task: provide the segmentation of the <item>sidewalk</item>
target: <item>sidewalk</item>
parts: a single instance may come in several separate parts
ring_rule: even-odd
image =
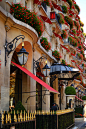
[[[82,118],[75,118],[75,126],[70,129],[72,129],[86,129],[84,122],[84,119]],[[76,128],[76,127],[77,127],[78,128]]]

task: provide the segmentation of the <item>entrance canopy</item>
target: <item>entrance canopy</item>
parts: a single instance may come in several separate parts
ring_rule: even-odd
[[[58,93],[60,93],[54,89],[40,79],[33,74],[25,68],[17,64],[12,61],[11,61],[14,65],[20,69],[32,78],[43,86],[51,92]]]
[[[76,76],[80,76],[78,75],[80,74],[78,69],[71,67],[68,66],[63,64],[55,63],[50,67],[50,75],[56,75],[57,73],[58,77],[58,80],[73,80]]]

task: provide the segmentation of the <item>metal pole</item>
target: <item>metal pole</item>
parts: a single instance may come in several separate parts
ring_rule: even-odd
[[[60,111],[61,109],[61,87],[59,85],[60,97]]]

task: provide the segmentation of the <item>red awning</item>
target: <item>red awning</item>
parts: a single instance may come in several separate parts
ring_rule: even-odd
[[[45,77],[44,74],[43,74],[40,72],[36,72],[36,74],[42,77]]]
[[[83,71],[83,70],[80,66],[76,64],[76,65],[79,69],[82,73]]]
[[[75,36],[75,35],[70,29],[69,33]]]
[[[81,101],[84,101],[76,96],[75,97]]]
[[[62,0],[62,1],[67,2],[66,0]]]
[[[71,55],[76,56],[75,54],[71,53]]]
[[[60,43],[61,46],[69,52],[70,52],[70,50],[61,44]]]
[[[63,38],[58,34],[54,32],[55,36],[60,38],[61,39]]]
[[[55,4],[56,3],[52,3],[55,9],[56,9],[62,12],[62,10],[60,6]]]
[[[69,10],[69,13],[74,15],[75,13],[71,10]]]
[[[60,93],[54,89],[40,79],[33,74],[25,68],[17,64],[12,61],[11,61],[14,65],[20,69],[32,78],[43,86],[51,92],[58,93]]]
[[[77,62],[74,60],[70,60],[75,63]]]
[[[64,20],[66,22],[64,24],[68,26],[70,25]]]
[[[49,18],[44,16],[40,15],[42,19],[46,22],[50,24],[52,24],[52,23]]]
[[[41,5],[41,1],[38,0],[34,0],[34,4],[36,4]]]

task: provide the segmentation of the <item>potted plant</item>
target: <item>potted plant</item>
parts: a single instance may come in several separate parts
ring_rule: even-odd
[[[49,0],[43,0],[44,4],[45,2],[47,6],[51,6],[51,4]]]
[[[76,91],[74,87],[70,86],[69,86],[65,88],[65,93],[67,98],[67,102],[69,105],[69,101],[72,100],[72,104],[74,105],[74,100],[76,93]]]
[[[80,60],[81,59],[82,60],[83,59],[83,55],[79,53],[77,53],[77,54]]]
[[[84,102],[85,105],[86,103],[86,96],[83,96],[82,99]]]
[[[63,15],[59,13],[58,15],[57,13],[57,16],[59,24],[64,24],[64,19]]]
[[[72,7],[72,1],[70,0],[66,0],[67,2],[70,6],[71,9]]]
[[[60,60],[61,56],[60,52],[59,52],[56,50],[55,49],[52,53],[53,56],[58,60]]]
[[[62,64],[66,65],[66,62],[63,58],[61,64]]]
[[[81,27],[82,34],[84,32],[83,27]]]
[[[74,29],[71,31],[75,34],[76,34],[76,30]]]
[[[62,30],[62,35],[63,39],[66,39],[68,36],[68,34],[66,30]]]
[[[66,6],[62,6],[62,10],[64,14],[65,12],[65,15],[68,11]]]
[[[77,47],[80,49],[82,49],[82,46],[80,45]]]
[[[35,14],[37,13],[32,12],[25,7],[21,7],[23,6],[19,3],[20,4],[12,4],[11,8],[10,9],[10,13],[13,14],[13,15],[16,19],[21,21],[33,27],[37,32],[39,36],[39,38],[42,34],[44,30],[43,27],[43,23],[40,18]]]
[[[74,28],[73,27],[73,21],[70,17],[66,16],[64,18],[66,22],[70,25],[70,29]]]
[[[43,48],[48,51],[51,49],[51,45],[48,41],[46,37],[42,37],[40,40],[40,42]]]
[[[75,47],[77,47],[78,43],[76,39],[69,36],[68,40],[71,42],[69,43]]]
[[[79,23],[79,22],[74,21],[74,23],[77,28],[77,30],[78,30],[80,26]]]
[[[84,50],[81,50],[81,54],[84,54]]]
[[[74,4],[74,5],[77,10],[79,14],[80,10],[80,9],[78,5],[76,4]]]

